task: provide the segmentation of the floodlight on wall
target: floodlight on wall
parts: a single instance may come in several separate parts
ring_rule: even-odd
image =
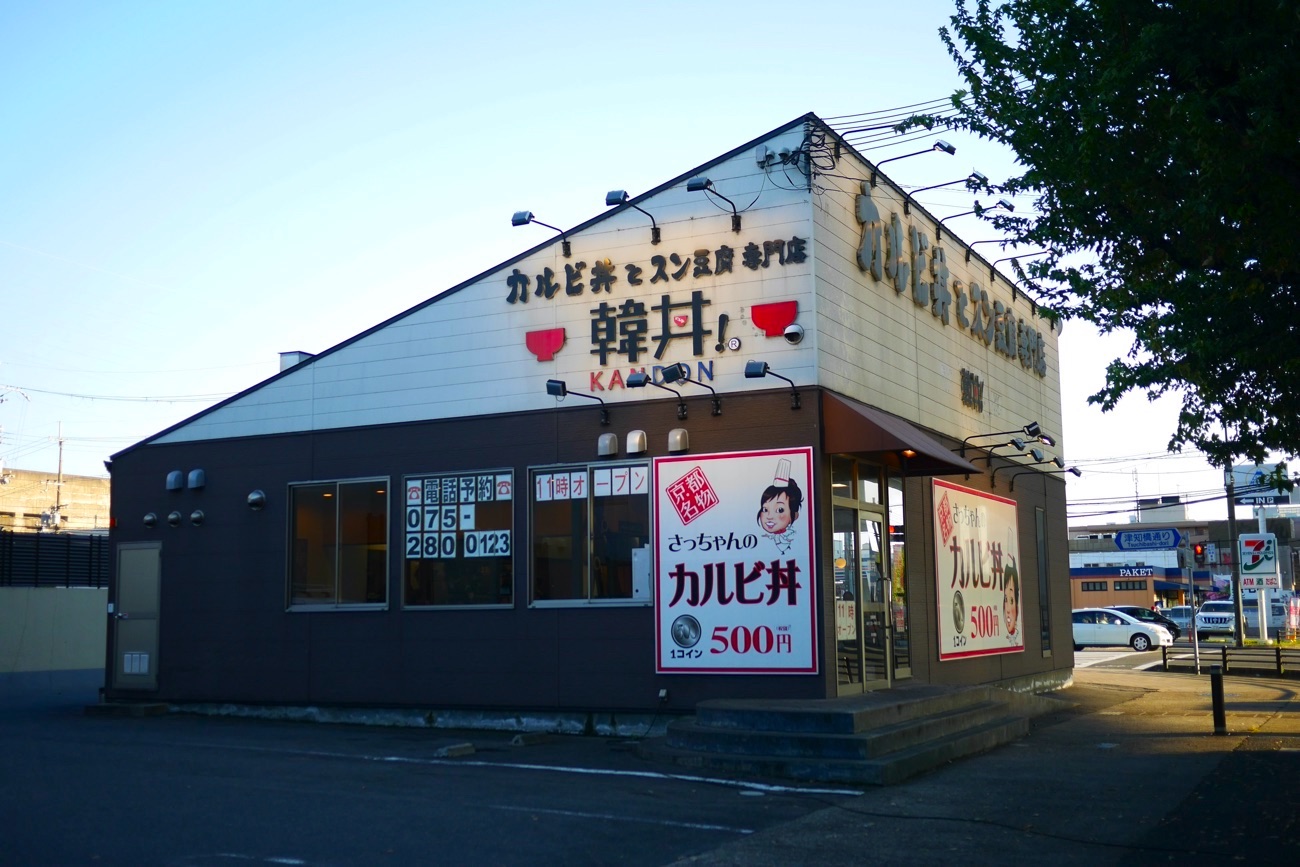
[[[792,391],[791,410],[797,410],[801,408],[800,395],[792,380],[772,370],[765,361],[751,360],[746,363],[744,370],[744,378],[761,378],[771,375],[790,383]]]
[[[1034,470],[1030,469],[1015,473],[1009,478],[1009,490],[1013,492],[1016,478],[1023,475],[1044,475],[1060,473],[1063,474],[1069,474],[1077,477],[1081,477],[1081,471],[1077,466],[1072,466],[1067,468],[1046,470]]]
[[[661,374],[663,379],[667,384],[679,381],[686,381],[707,388],[712,394],[712,416],[718,416],[722,414],[720,399],[715,389],[707,384],[691,378],[689,368],[683,361],[663,368]]]
[[[546,393],[559,399],[564,398],[570,394],[594,400],[601,404],[600,415],[600,422],[602,426],[607,426],[611,423],[609,411],[604,402],[599,396],[568,390],[566,382],[562,380],[549,379],[546,383]]]
[[[688,179],[686,188],[688,192],[701,192],[710,193],[727,202],[732,207],[732,230],[738,234],[741,230],[741,219],[734,203],[730,199],[718,192],[709,178],[702,176]]]
[[[997,437],[1023,433],[1026,437],[1040,441],[1050,446],[1055,445],[1055,441],[1043,434],[1040,425],[1036,420],[1027,424],[1020,429],[1015,430],[972,435],[965,438],[962,443],[960,454],[964,458],[966,449],[972,440],[976,439]]]
[[[984,447],[986,450],[986,454],[974,456],[970,462],[983,458],[991,465],[994,450],[1009,447],[1014,447],[1017,454],[1024,454],[1026,447],[1026,443],[1023,439],[1017,438],[1012,438],[1006,442]]]
[[[878,167],[886,163],[907,158],[925,154],[935,151],[940,151],[951,155],[955,155],[956,147],[943,140],[938,140],[929,148],[922,150],[885,159],[878,162],[872,169],[870,177],[870,186],[875,188],[877,181],[877,177]]]
[[[999,243],[1005,246],[1008,243],[1012,243],[1011,239],[1001,238],[1003,239],[988,239],[971,242],[966,245],[964,262],[969,263],[972,253],[972,248],[977,245],[991,243]]]
[[[947,220],[975,214],[981,216],[989,211],[1001,209],[1014,212],[1014,204],[1005,199],[999,199],[993,206],[982,206],[977,199],[974,204],[976,206],[971,210],[950,215],[940,219],[936,225],[936,242],[940,240],[943,224]]]
[[[661,239],[660,230],[653,216],[647,211],[630,201],[629,194],[623,190],[613,190],[606,194],[605,203],[607,207],[626,204],[649,217],[652,224],[652,244],[659,245]]]
[[[670,454],[681,454],[689,451],[689,435],[687,429],[683,428],[675,428],[669,431],[667,443],[667,449]]]
[[[642,372],[633,372],[627,376],[625,383],[628,388],[642,388],[649,384],[670,392],[678,398],[677,413],[677,418],[684,421],[687,417],[687,407],[679,392],[652,380],[649,374]]]
[[[922,192],[949,186],[959,183],[965,183],[968,189],[972,190],[981,188],[987,185],[988,177],[977,171],[972,171],[968,176],[944,183],[931,185],[904,193],[904,215],[910,214],[910,202],[915,195]]]
[[[990,266],[990,280],[996,280],[996,266],[1000,263],[1006,261],[1011,261],[1017,268],[1019,267],[1018,260],[1046,255],[1053,251],[1048,250],[1043,250],[1035,252],[1004,257],[996,260]]]
[[[1047,458],[1042,451],[1036,448],[1030,448],[1030,456],[1034,458],[1033,462],[1022,464],[1016,464],[1009,466],[1001,466],[994,468],[990,476],[990,488],[996,488],[996,477],[999,472],[1004,469],[1019,469],[1047,463],[1060,463],[1060,458]]]
[[[562,250],[563,256],[567,258],[571,256],[571,247],[564,231],[556,227],[536,219],[531,211],[524,210],[515,212],[512,217],[512,225],[516,227],[526,225],[530,223],[536,223],[559,233],[562,241]]]

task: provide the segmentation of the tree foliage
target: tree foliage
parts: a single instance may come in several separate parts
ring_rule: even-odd
[[[1169,448],[1198,447],[1218,466],[1243,456],[1262,462],[1269,452],[1300,453],[1300,307],[1297,226],[1300,168],[1300,1],[1222,3],[1205,0],[978,0],[972,5],[959,0],[956,13],[940,33],[966,84],[953,98],[955,116],[914,118],[910,125],[942,123],[1009,145],[1024,171],[1001,186],[1007,192],[1034,195],[1037,214],[998,217],[994,224],[1021,243],[1052,252],[1025,264],[1027,284],[1057,315],[1091,321],[1104,332],[1130,328],[1136,340],[1130,353],[1108,364],[1106,386],[1089,400],[1109,410],[1129,391],[1181,395],[1182,409]]]

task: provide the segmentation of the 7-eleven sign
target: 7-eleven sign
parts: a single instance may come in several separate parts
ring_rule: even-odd
[[[1275,534],[1240,534],[1239,542],[1242,575],[1257,575],[1274,574],[1278,572],[1277,543]]]

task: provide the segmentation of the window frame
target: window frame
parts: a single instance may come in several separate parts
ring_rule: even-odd
[[[285,609],[287,613],[347,611],[365,611],[388,610],[391,602],[391,533],[392,527],[391,476],[360,476],[288,482],[285,488],[288,507],[286,516]],[[384,559],[382,571],[383,600],[374,602],[339,602],[343,563],[340,549],[344,545],[343,534],[339,531],[344,519],[339,507],[343,502],[341,487],[345,485],[383,485],[384,528],[381,535]],[[330,486],[334,486],[334,537],[333,602],[295,601],[295,557],[299,555],[297,539],[294,534],[298,527],[298,503],[295,497],[296,489]]]
[[[652,462],[647,458],[539,465],[528,467],[526,471],[527,485],[527,545],[524,554],[527,579],[527,607],[536,609],[558,608],[652,607],[654,594],[648,591],[644,600],[635,597],[636,575],[632,575],[633,596],[628,597],[592,598],[595,547],[593,529],[596,496],[593,475],[596,470],[638,467],[645,469],[647,490],[645,494],[646,520],[646,535],[643,547],[651,559],[654,555],[654,496]],[[571,473],[584,472],[587,478],[586,513],[586,529],[585,598],[539,599],[536,594],[537,572],[535,558],[537,538],[535,507],[539,501],[535,497],[537,476],[542,473]],[[653,561],[650,576],[653,583]]]

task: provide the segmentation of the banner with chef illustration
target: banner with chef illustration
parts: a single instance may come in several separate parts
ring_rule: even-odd
[[[1023,594],[1018,537],[1017,511],[1015,501],[934,479],[933,492],[938,613],[939,657],[941,661],[1024,651]]]
[[[656,670],[660,673],[761,674],[816,673],[818,669],[814,599],[816,572],[814,567],[812,449],[793,449],[663,457],[654,459]]]

